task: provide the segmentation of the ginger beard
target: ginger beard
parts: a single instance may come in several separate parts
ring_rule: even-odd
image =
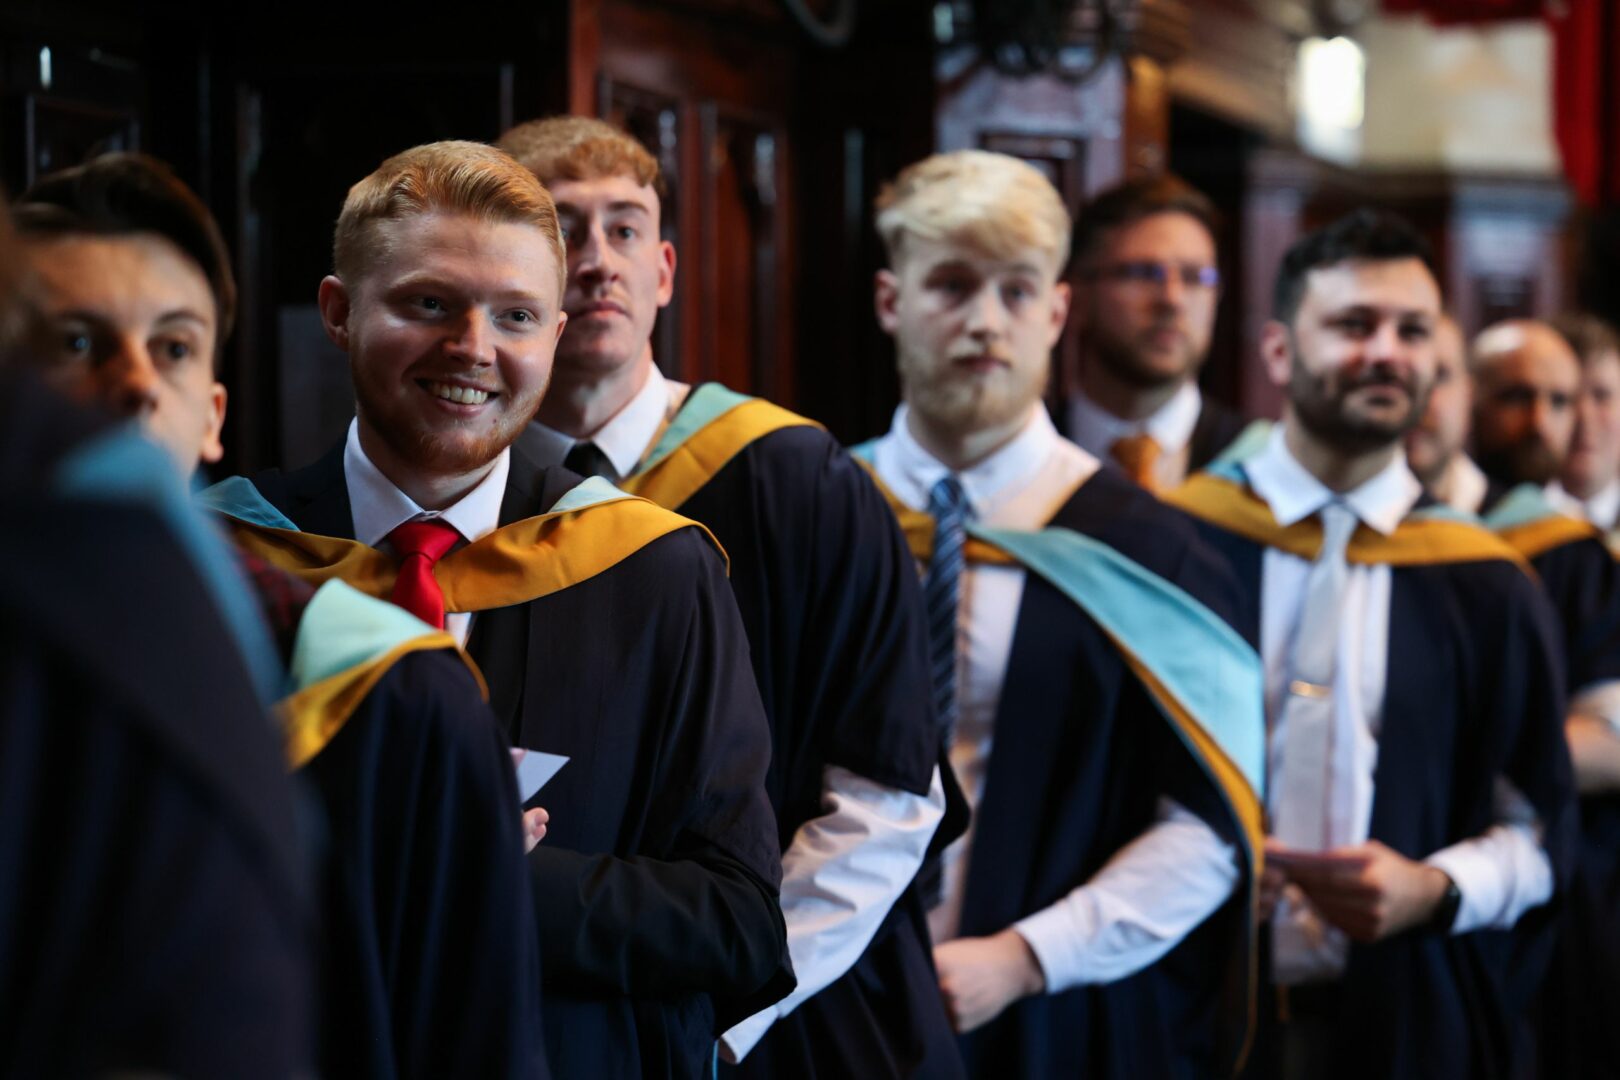
[[[350,363],[358,415],[401,462],[425,473],[444,475],[471,472],[493,460],[516,439],[533,416],[549,382],[549,371],[541,382],[517,395],[496,378],[479,382],[495,392],[485,406],[500,404],[486,417],[444,416],[424,425],[418,408],[403,403],[393,389],[392,376],[362,362]],[[463,374],[426,360],[407,373],[416,382],[436,382],[462,378]],[[366,346],[363,335],[354,337],[354,355],[363,357]]]

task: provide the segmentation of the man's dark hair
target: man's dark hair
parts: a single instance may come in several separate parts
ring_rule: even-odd
[[[112,236],[151,232],[170,242],[199,267],[209,284],[218,312],[216,350],[228,335],[235,315],[236,291],[229,254],[216,223],[207,208],[165,163],[142,154],[119,153],[100,156],[84,164],[46,175],[23,193],[13,207],[13,220],[20,239],[45,238],[82,234]]]
[[[1208,231],[1212,239],[1218,238],[1221,224],[1220,215],[1209,198],[1173,174],[1166,173],[1145,179],[1129,181],[1099,193],[1083,207],[1076,217],[1072,235],[1071,252],[1076,264],[1083,264],[1096,256],[1111,231],[1161,213],[1181,213],[1193,217]]]
[[[1426,239],[1402,216],[1384,210],[1364,207],[1300,238],[1288,250],[1281,261],[1274,284],[1272,317],[1286,325],[1291,325],[1304,295],[1307,275],[1312,271],[1356,260],[1387,261],[1415,258],[1421,260],[1438,284],[1439,278],[1432,248]]]

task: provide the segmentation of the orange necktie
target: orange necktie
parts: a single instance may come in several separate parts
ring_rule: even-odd
[[[1136,483],[1151,492],[1156,492],[1158,488],[1156,469],[1163,450],[1153,438],[1145,432],[1117,439],[1109,448],[1109,453]]]

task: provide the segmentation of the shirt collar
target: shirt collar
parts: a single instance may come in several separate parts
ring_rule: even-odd
[[[1077,442],[1090,453],[1099,457],[1107,456],[1110,448],[1118,439],[1141,433],[1149,434],[1164,453],[1177,454],[1189,443],[1202,407],[1201,393],[1195,381],[1188,378],[1159,409],[1142,420],[1124,420],[1107,411],[1080,392],[1070,402],[1070,428]]]
[[[1043,405],[1037,401],[1031,408],[1030,417],[1022,431],[1006,444],[973,466],[955,474],[962,484],[970,505],[978,519],[992,519],[1000,507],[1015,496],[1036,475],[1061,440]],[[918,443],[908,428],[908,406],[902,403],[896,411],[891,429],[895,455],[894,462],[900,474],[900,486],[896,493],[902,500],[916,507],[926,507],[932,486],[952,472]]]
[[[1379,472],[1348,493],[1338,494],[1324,485],[1298,462],[1287,448],[1284,434],[1286,424],[1278,424],[1273,429],[1263,450],[1243,465],[1253,489],[1269,506],[1278,523],[1286,527],[1305,519],[1336,499],[1347,505],[1361,522],[1383,534],[1391,534],[1421,496],[1422,487],[1407,465],[1404,454],[1399,448],[1390,463]]]
[[[370,547],[378,547],[399,524],[415,520],[441,520],[455,528],[467,542],[476,541],[497,528],[510,465],[510,448],[502,450],[489,473],[478,485],[454,504],[442,511],[425,511],[382,473],[366,455],[360,444],[357,419],[351,421],[344,453],[344,468],[356,539]]]
[[[649,363],[649,372],[642,386],[624,406],[589,438],[604,454],[621,480],[635,471],[667,416],[673,400],[672,388],[678,386],[665,378],[655,364]],[[535,421],[529,426],[536,434],[524,445],[535,453],[537,464],[548,467],[562,462],[570,449],[580,440]]]
[[[1584,502],[1588,520],[1605,529],[1612,527],[1620,513],[1620,479],[1616,479]]]
[[[1470,514],[1478,514],[1483,504],[1489,488],[1488,478],[1467,453],[1459,451],[1447,468],[1448,505]]]

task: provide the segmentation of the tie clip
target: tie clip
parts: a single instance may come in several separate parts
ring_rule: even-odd
[[[1330,695],[1331,687],[1296,679],[1290,682],[1289,692],[1297,696],[1315,699],[1324,698]]]

